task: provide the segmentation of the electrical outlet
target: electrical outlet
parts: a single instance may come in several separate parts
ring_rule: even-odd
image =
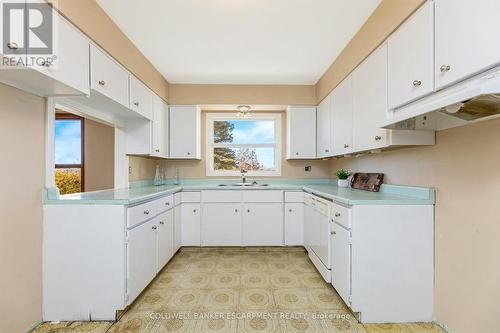
[[[305,168],[305,172],[311,172],[312,167],[310,166],[305,166],[304,170]]]

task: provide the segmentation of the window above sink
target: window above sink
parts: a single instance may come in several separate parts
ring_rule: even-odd
[[[241,176],[241,170],[247,171],[246,176],[281,176],[281,115],[277,113],[268,113],[254,114],[250,117],[241,119],[236,113],[207,113],[206,122],[207,136],[206,140],[207,176]]]

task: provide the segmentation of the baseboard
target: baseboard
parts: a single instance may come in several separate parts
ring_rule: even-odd
[[[31,332],[37,327],[44,322],[41,320],[38,321],[30,325],[27,329],[22,332],[25,333],[29,333]]]

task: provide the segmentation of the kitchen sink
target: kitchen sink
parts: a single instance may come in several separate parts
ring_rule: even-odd
[[[257,183],[253,182],[255,183],[236,183],[220,184],[217,186],[230,186],[247,187],[254,187],[269,186],[269,184],[261,184]]]

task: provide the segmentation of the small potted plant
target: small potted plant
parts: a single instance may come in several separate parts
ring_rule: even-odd
[[[341,170],[336,171],[335,175],[337,176],[338,180],[338,187],[346,188],[349,187],[349,183],[348,179],[351,174],[352,174],[351,171],[343,169],[339,169]]]

